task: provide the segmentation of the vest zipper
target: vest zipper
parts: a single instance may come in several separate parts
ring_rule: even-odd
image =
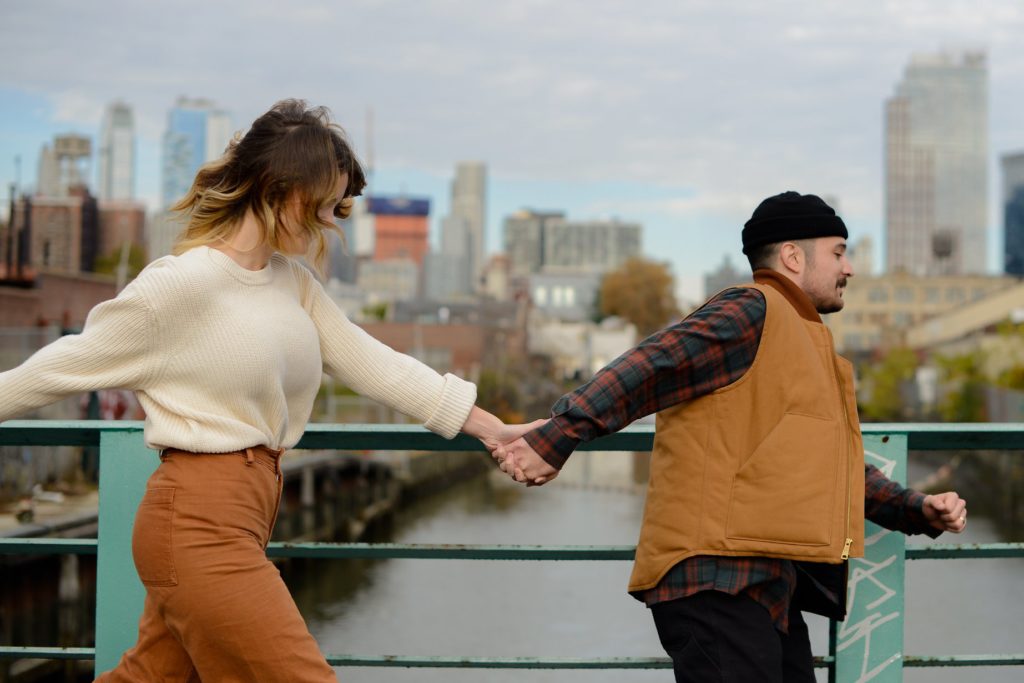
[[[851,534],[852,515],[850,510],[852,499],[852,475],[850,469],[852,458],[850,451],[850,441],[849,437],[854,431],[849,419],[849,412],[846,404],[844,388],[841,374],[836,366],[834,346],[829,345],[833,356],[832,363],[840,395],[840,404],[843,410],[845,423],[849,431],[848,437],[844,439],[846,443],[846,480],[845,533],[845,542],[840,557],[841,561],[848,561],[853,541]]]

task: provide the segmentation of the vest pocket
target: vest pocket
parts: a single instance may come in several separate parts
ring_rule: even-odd
[[[132,544],[133,559],[140,579],[145,586],[177,586],[177,580],[172,551],[172,531],[175,488],[148,488],[138,509],[133,529]]]
[[[758,541],[768,543],[822,546],[831,544],[833,528],[832,519],[840,461],[839,452],[839,426],[834,420],[802,414],[787,413],[736,472],[731,489],[726,534],[729,539]]]

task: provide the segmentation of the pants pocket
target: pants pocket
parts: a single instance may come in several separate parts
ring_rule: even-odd
[[[137,513],[133,529],[132,545],[133,557],[138,574],[143,584],[149,586],[177,586],[177,578],[173,559],[172,540],[172,530],[174,511],[174,488],[148,488],[145,493]]]

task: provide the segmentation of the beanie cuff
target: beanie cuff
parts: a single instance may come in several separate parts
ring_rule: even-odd
[[[803,216],[796,219],[792,216],[777,216],[748,221],[742,232],[743,253],[749,256],[751,251],[762,246],[781,242],[824,237],[835,237],[848,238],[848,231],[842,219],[835,215],[817,215],[813,216]]]

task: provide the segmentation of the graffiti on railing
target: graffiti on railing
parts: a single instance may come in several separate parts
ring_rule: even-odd
[[[862,682],[897,682],[903,680],[901,663],[903,636],[903,569],[904,539],[902,534],[888,531],[871,523],[866,523],[865,536],[866,557],[851,560],[848,590],[848,615],[845,621],[839,623],[836,649],[837,669],[842,669],[844,675],[838,679]],[[902,481],[905,473],[897,470],[898,461],[885,455],[885,443],[877,451],[865,450],[865,459],[891,478]]]

